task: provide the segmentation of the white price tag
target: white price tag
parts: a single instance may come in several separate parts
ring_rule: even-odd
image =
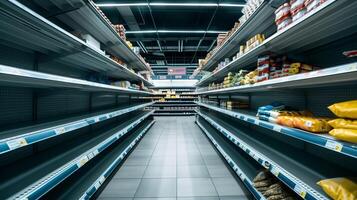
[[[326,145],[325,143],[325,147],[335,151],[340,152],[342,151],[343,145],[340,143],[335,141],[327,140]]]
[[[281,132],[281,128],[282,130],[281,126],[274,125],[273,128],[274,131]]]
[[[259,120],[255,119],[254,122],[254,124],[259,125]]]
[[[296,184],[294,188],[294,191],[300,196],[305,199],[306,193],[305,189],[300,186]]]
[[[92,152],[93,156],[96,156],[99,152],[97,149]]]
[[[89,160],[87,156],[83,156],[79,161],[77,164],[79,168],[80,167],[83,166],[87,161],[88,163],[88,159]]]
[[[94,122],[96,123],[99,122],[99,117],[95,117],[97,118],[94,118]]]
[[[99,179],[99,183],[102,184],[104,183],[105,179],[104,175],[103,177],[102,175]]]
[[[97,182],[94,184],[94,186],[97,190],[101,185],[101,183]]]
[[[27,143],[25,139],[23,138],[19,138],[17,139],[11,140],[7,142],[7,144],[11,150],[27,145]]]
[[[61,127],[56,129],[55,130],[56,135],[59,135],[65,133],[66,131],[65,127]]]
[[[276,176],[278,176],[280,174],[280,170],[274,166],[273,166],[271,170],[271,173],[275,175]]]

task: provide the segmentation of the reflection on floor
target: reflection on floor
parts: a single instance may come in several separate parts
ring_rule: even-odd
[[[108,200],[115,199],[122,200],[126,199],[135,200],[149,200],[153,199],[164,200],[190,200],[194,199],[205,200],[240,200],[247,199],[238,183],[221,159],[208,140],[194,122],[194,117],[156,117],[156,122],[150,130],[131,154],[101,194],[99,200]]]

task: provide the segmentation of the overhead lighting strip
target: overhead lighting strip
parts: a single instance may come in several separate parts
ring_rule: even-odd
[[[140,34],[157,33],[209,33],[216,34],[223,33],[227,33],[227,31],[217,31],[213,30],[209,31],[201,30],[156,30],[142,30],[140,31],[126,31],[126,34]]]
[[[151,3],[102,3],[96,4],[97,6],[102,7],[119,7],[138,6],[167,6],[186,7],[244,7],[245,4],[241,4],[225,3],[181,3],[174,3],[158,2],[155,2]]]

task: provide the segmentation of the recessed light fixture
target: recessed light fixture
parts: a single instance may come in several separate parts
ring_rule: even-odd
[[[168,6],[187,7],[244,7],[245,4],[224,3],[218,3],[220,4],[214,3],[178,3],[158,2],[154,2],[152,3],[102,3],[96,4],[97,6],[102,7],[119,7],[138,6]]]
[[[139,34],[156,33],[210,33],[214,34],[225,33],[228,31],[223,31],[207,30],[209,31],[201,30],[156,30],[143,30],[139,31],[126,31],[126,34]]]

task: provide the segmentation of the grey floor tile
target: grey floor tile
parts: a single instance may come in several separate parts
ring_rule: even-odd
[[[176,166],[174,165],[170,166],[172,165],[149,165],[146,169],[143,178],[176,178]]]
[[[233,176],[230,171],[229,171],[225,165],[206,165],[208,170],[211,177],[217,177],[215,178],[224,177],[233,177]]]
[[[201,156],[178,156],[177,159],[177,165],[205,165],[205,163]]]
[[[197,196],[201,197],[210,196],[218,196],[218,195],[210,178],[178,178],[177,181],[177,190],[178,197],[193,197]]]
[[[135,198],[132,200],[176,200],[176,198]]]
[[[133,198],[125,198],[111,197],[100,197],[96,199],[99,200],[133,200]]]
[[[164,165],[176,165],[176,156],[153,156],[150,161],[149,164],[150,165],[159,165],[163,166]]]
[[[147,166],[138,166],[124,165],[120,167],[119,171],[115,174],[114,178],[142,178],[144,174],[146,167]]]
[[[211,156],[202,156],[204,161],[206,165],[224,165],[224,163],[222,159],[218,156],[213,156],[213,155]]]
[[[219,200],[219,197],[180,197],[178,198],[176,199],[178,200]]]
[[[207,169],[205,165],[184,165],[180,166],[181,165],[177,166],[177,177],[180,178],[209,178],[210,176]]]
[[[172,178],[174,179],[142,179],[142,180],[137,191],[134,197],[176,197],[176,179]]]
[[[244,196],[226,196],[220,197],[220,200],[249,200],[249,198],[248,197],[243,195]]]
[[[134,195],[138,188],[139,187],[140,179],[112,179],[110,182],[103,191],[100,196],[101,197],[134,197]]]
[[[212,180],[219,195],[220,196],[237,196],[244,195],[244,193],[243,191],[237,182],[234,178],[212,178]]]
[[[154,152],[154,150],[144,150],[136,149],[129,155],[132,156],[151,156]]]
[[[151,157],[149,156],[129,156],[129,157],[124,163],[124,165],[148,165],[149,162]]]

